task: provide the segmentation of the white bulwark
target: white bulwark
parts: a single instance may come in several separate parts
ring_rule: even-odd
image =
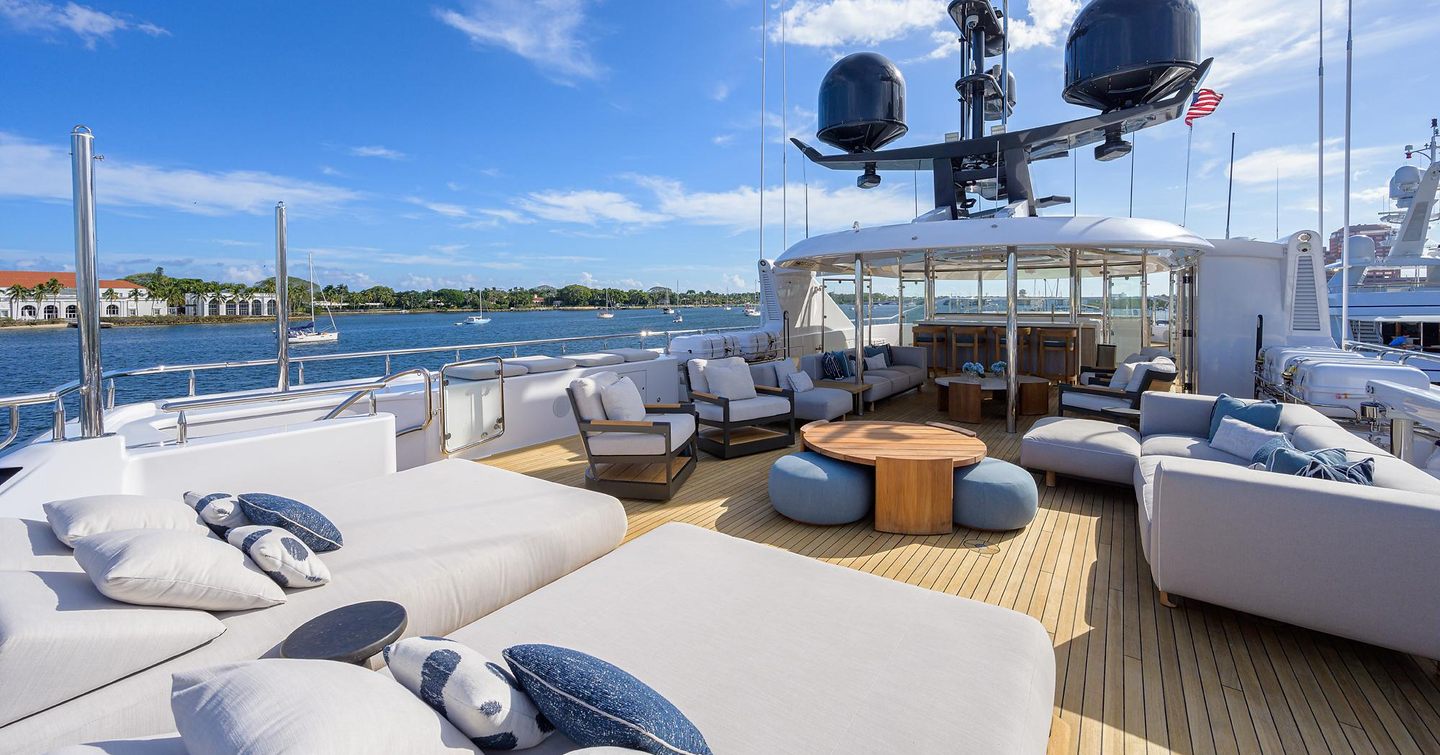
[[[78,314],[78,302],[75,289],[75,272],[0,271],[0,317],[19,320],[75,320]],[[101,280],[99,282],[101,318],[114,318],[162,316],[169,314],[167,302],[160,298],[154,298],[144,286],[126,280]]]

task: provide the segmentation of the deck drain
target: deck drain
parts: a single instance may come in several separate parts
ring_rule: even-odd
[[[972,540],[964,542],[966,547],[983,555],[992,555],[1000,552],[998,545],[981,540]]]

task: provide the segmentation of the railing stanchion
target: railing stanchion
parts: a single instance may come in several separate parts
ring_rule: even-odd
[[[188,385],[188,395],[194,397],[197,392],[196,382],[197,382],[196,370],[193,369],[189,370]]]
[[[116,382],[114,378],[108,379],[106,397],[106,405],[107,409],[113,409],[115,405]]]
[[[301,386],[305,384],[305,362],[298,362],[298,382]]]
[[[188,443],[188,422],[186,412],[182,410],[178,413],[176,425],[177,431],[177,443],[182,445]]]
[[[66,440],[65,424],[66,424],[66,414],[63,402],[63,398],[56,397],[53,408],[52,431],[52,439],[55,441],[62,441]]]
[[[392,373],[391,364],[391,355],[386,354],[384,359],[385,367],[385,374],[388,375]]]

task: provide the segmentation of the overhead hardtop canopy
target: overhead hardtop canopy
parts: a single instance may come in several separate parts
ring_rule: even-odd
[[[1197,255],[1213,248],[1211,243],[1179,226],[1164,221],[1102,217],[1022,217],[928,221],[835,232],[797,242],[778,258],[777,267],[806,269],[822,273],[853,273],[858,258],[870,274],[887,277],[932,276],[939,279],[1005,278],[1007,248],[1017,249],[1017,267],[1024,277],[1068,277],[1072,252],[1082,275],[1099,275],[1103,266],[1113,273],[1134,271],[1137,275],[1142,259],[1147,272],[1163,272],[1192,264]]]

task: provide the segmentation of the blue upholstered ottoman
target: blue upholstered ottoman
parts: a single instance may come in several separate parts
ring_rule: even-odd
[[[874,477],[872,468],[830,458],[814,452],[801,452],[779,458],[771,467],[768,484],[769,494],[773,508],[786,517],[808,524],[823,525],[849,524],[869,516],[874,509]]]
[[[1032,475],[1023,468],[999,459],[987,458],[977,464],[957,469],[954,474],[953,507],[954,522],[959,526],[982,530],[1011,530],[1024,527],[1034,519],[1038,509],[1038,488]]]

